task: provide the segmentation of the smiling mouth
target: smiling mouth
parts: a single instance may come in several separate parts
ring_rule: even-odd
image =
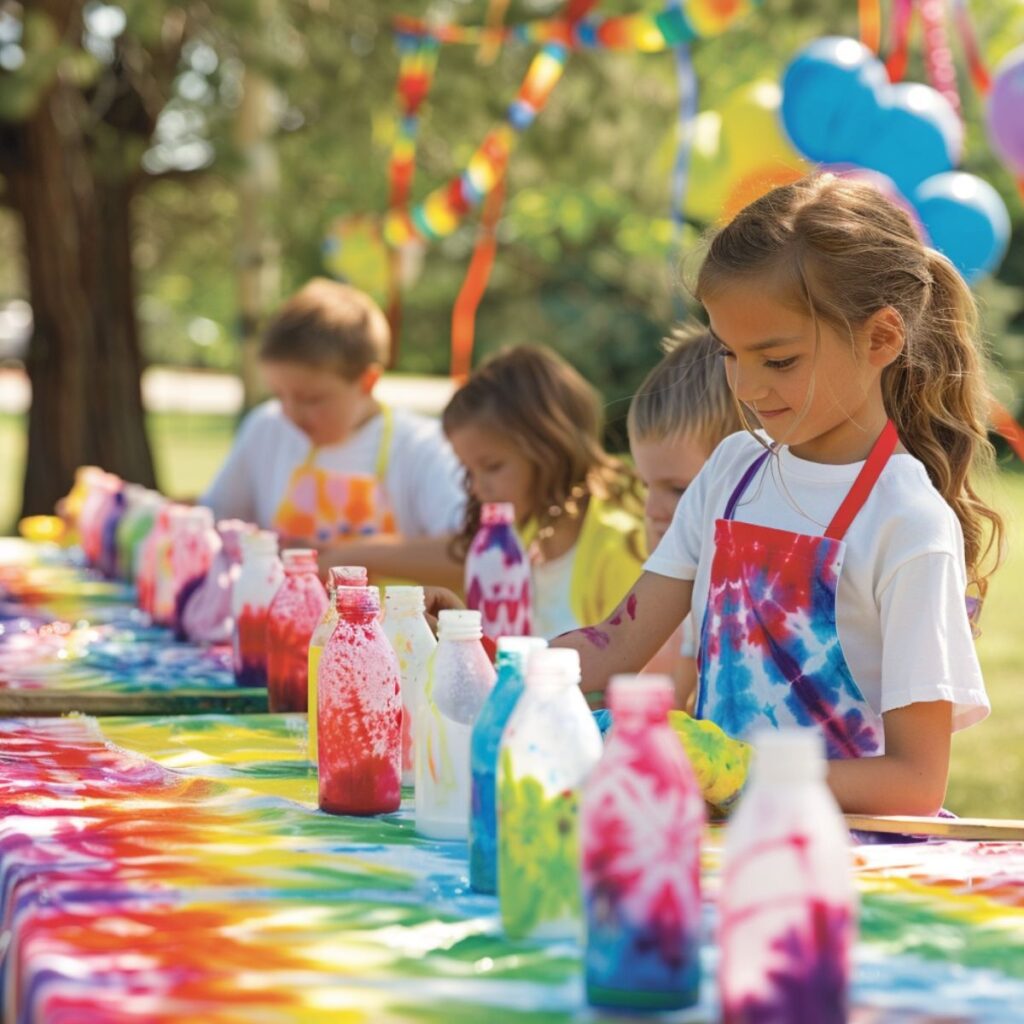
[[[760,418],[771,418],[779,416],[787,411],[784,407],[783,409],[771,410],[754,410],[756,415]]]

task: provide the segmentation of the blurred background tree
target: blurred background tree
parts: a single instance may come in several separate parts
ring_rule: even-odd
[[[137,385],[143,361],[241,371],[243,338],[253,338],[261,314],[322,267],[321,244],[332,217],[384,211],[398,63],[389,21],[397,12],[481,24],[487,0],[261,0],[4,3],[0,2],[0,165],[4,200],[19,216],[0,221],[0,244],[23,251],[23,276],[0,267],[0,301],[24,293],[36,309],[36,329],[27,364],[37,392],[30,419],[24,508],[39,512],[65,490],[74,465],[94,460],[137,480],[152,475]],[[628,395],[658,356],[658,341],[686,308],[684,280],[697,266],[700,225],[685,225],[681,252],[673,246],[669,183],[677,144],[678,88],[671,54],[575,53],[550,102],[512,155],[497,261],[477,319],[476,357],[520,340],[548,344],[565,354],[605,395],[613,439],[619,441]],[[502,119],[533,54],[530,46],[510,44],[487,64],[473,47],[445,47],[422,121],[414,199],[458,173],[488,128]],[[797,48],[820,34],[857,34],[856,5],[844,0],[769,0],[730,30],[693,46],[702,109],[713,109],[740,85],[756,77],[777,78]],[[969,134],[964,168],[991,181],[1006,199],[1017,230],[1000,274],[978,289],[1011,402],[1024,356],[1024,211],[1008,174],[990,154],[978,99],[960,76]],[[476,238],[472,216],[453,235],[428,249],[421,274],[407,293],[399,370],[447,373],[451,310]],[[1024,37],[1024,4],[1011,0],[972,7],[987,58],[993,63]],[[556,13],[558,0],[512,0],[509,23]],[[661,6],[608,0],[598,10],[609,15]],[[918,51],[907,78],[924,80]]]

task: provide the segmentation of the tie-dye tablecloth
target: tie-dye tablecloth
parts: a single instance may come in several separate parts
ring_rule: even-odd
[[[109,1021],[273,1022],[508,1021],[610,1020],[584,1008],[575,945],[504,941],[494,899],[469,892],[465,845],[419,840],[407,809],[381,819],[334,818],[315,811],[315,779],[306,759],[304,717],[263,715],[0,721],[0,950],[5,1021],[79,1024]],[[1024,1020],[1024,844],[943,843],[857,848],[862,913],[855,988],[857,1022],[1007,1022]],[[709,941],[704,948],[705,983],[700,1009],[669,1020],[714,1020],[714,949]],[[705,855],[706,933],[712,934],[719,834],[712,832]]]
[[[266,710],[266,690],[238,688],[234,682],[228,648],[203,648],[174,641],[170,630],[150,626],[148,617],[134,607],[134,590],[125,584],[107,581],[74,563],[74,555],[51,546],[38,546],[7,538],[0,540],[0,715],[46,715],[77,711],[99,714],[201,713],[214,711],[247,712]]]

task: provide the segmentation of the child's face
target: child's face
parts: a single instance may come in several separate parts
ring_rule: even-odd
[[[467,481],[471,494],[482,503],[497,502],[512,502],[515,506],[517,522],[523,523],[535,512],[535,475],[533,466],[522,453],[521,449],[509,438],[492,429],[473,424],[449,432],[448,439],[467,473]]]
[[[632,440],[630,447],[637,472],[647,488],[645,507],[645,524],[649,551],[653,551],[668,529],[680,498],[710,456],[710,449],[704,441],[691,435],[679,437]]]
[[[739,400],[752,410],[772,440],[789,445],[796,456],[819,462],[849,462],[864,458],[885,419],[880,382],[881,370],[863,327],[854,329],[854,342],[819,319],[820,342],[816,340],[814,320],[774,299],[771,283],[759,278],[730,284],[705,302],[713,335],[722,343],[729,384]]]
[[[311,439],[312,444],[319,447],[339,443],[347,438],[365,417],[368,394],[363,380],[350,381],[331,369],[296,363],[276,361],[263,361],[261,367],[268,389],[281,403],[284,414]]]

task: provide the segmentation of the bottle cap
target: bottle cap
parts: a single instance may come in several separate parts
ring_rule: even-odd
[[[537,686],[552,686],[563,687],[578,686],[581,678],[581,666],[578,652],[569,648],[545,648],[534,651],[529,655],[526,670],[526,683],[528,687]]]
[[[260,530],[243,536],[242,541],[243,554],[248,557],[256,557],[272,555],[276,556],[278,552],[278,539],[276,534],[271,531]]]
[[[447,609],[440,612],[438,618],[439,640],[480,640],[482,636],[482,617],[480,611],[468,610],[451,610]]]
[[[498,502],[496,503],[484,503],[481,507],[480,520],[482,525],[515,524],[515,505],[510,502]]]
[[[281,555],[285,571],[293,573],[298,572],[317,571],[317,553],[314,549],[300,548],[290,548],[282,551]]]
[[[357,587],[365,587],[368,582],[368,573],[366,567],[345,565],[330,567],[328,575],[328,586],[335,589],[340,586]]]
[[[826,770],[823,739],[817,728],[806,728],[762,729],[753,736],[754,756],[753,776],[759,781],[794,783],[824,779]]]
[[[384,592],[384,600],[385,608],[388,613],[401,613],[422,614],[425,609],[425,597],[424,588],[420,586],[386,586]]]
[[[611,677],[608,688],[608,702],[613,714],[632,711],[649,712],[661,715],[666,714],[671,707],[674,694],[674,687],[671,679],[667,675],[653,674],[621,674]]]

